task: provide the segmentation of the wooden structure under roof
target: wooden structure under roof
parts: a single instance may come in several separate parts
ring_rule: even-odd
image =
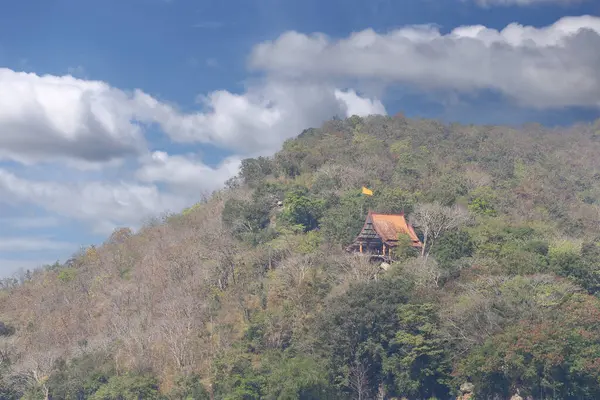
[[[361,231],[354,241],[346,250],[363,254],[380,256],[383,260],[388,260],[392,258],[392,254],[393,248],[398,246],[398,241],[401,235],[408,235],[411,241],[411,246],[420,248],[422,245],[413,228],[407,221],[403,213],[399,214],[387,214],[375,213],[370,211],[367,216],[363,227]]]

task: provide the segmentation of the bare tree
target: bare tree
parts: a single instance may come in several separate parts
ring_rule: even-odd
[[[444,206],[439,203],[431,203],[427,204],[422,204],[417,206],[412,217],[412,221],[413,225],[418,227],[422,230],[424,237],[421,253],[421,257],[427,257],[437,239],[446,232],[457,228],[468,221],[469,215],[466,210],[456,205],[451,207]]]
[[[341,256],[337,258],[340,260],[340,268],[343,273],[344,278],[352,282],[365,282],[374,279],[380,271],[381,269],[380,265],[370,262],[368,258],[362,257],[355,255],[351,255],[349,256]]]
[[[50,374],[59,355],[59,351],[55,350],[45,350],[40,352],[27,354],[21,365],[16,368],[16,381],[21,382],[24,386],[31,387],[38,387],[44,393],[44,400],[49,400],[49,386],[47,385]]]
[[[414,280],[416,285],[420,287],[431,288],[438,288],[441,280],[444,276],[444,272],[433,258],[420,260],[415,258],[411,258],[402,265],[403,271],[411,276]]]
[[[173,360],[175,366],[179,373],[192,364],[196,358],[198,353],[194,347],[194,339],[203,328],[204,319],[202,303],[196,300],[192,291],[184,286],[182,289],[182,293],[178,293],[174,290],[170,290],[159,308],[160,314],[157,322],[159,334],[156,336],[164,344]]]
[[[326,189],[336,193],[342,193],[344,189],[358,187],[366,178],[365,170],[351,166],[332,164],[325,164],[316,172],[313,178],[313,184],[315,184],[323,189]]]
[[[368,365],[366,365],[362,362],[356,360],[354,364],[350,367],[349,372],[349,385],[355,394],[355,399],[360,400],[364,400],[369,398],[369,388],[368,369]]]
[[[464,178],[471,189],[473,189],[484,186],[490,185],[492,181],[492,177],[480,166],[476,164],[472,164],[466,166],[464,174]]]

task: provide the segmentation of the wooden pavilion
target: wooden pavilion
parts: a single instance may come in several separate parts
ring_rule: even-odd
[[[370,211],[367,216],[363,227],[361,231],[354,241],[347,249],[348,251],[370,255],[376,255],[387,260],[391,259],[393,248],[398,246],[398,241],[401,235],[408,235],[412,246],[420,248],[422,245],[413,228],[407,221],[403,213],[399,214],[387,214],[375,213]]]

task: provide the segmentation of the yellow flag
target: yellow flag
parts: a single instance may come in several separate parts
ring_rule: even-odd
[[[369,189],[363,186],[362,189],[362,193],[366,195],[372,196],[373,194],[372,190]]]

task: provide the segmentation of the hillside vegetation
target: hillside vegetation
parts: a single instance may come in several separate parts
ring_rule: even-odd
[[[495,126],[446,125],[430,120],[412,120],[400,116],[334,119],[287,142],[274,157],[244,160],[240,173],[224,189],[178,215],[170,215],[150,223],[135,234],[125,228],[116,231],[102,246],[85,248],[66,263],[51,265],[27,275],[21,282],[5,279],[0,294],[0,399],[358,399],[393,398],[424,399],[507,399],[516,394],[535,399],[600,399],[600,175],[600,121],[556,130],[533,125],[517,129]],[[397,260],[387,271],[343,250],[359,231],[369,210],[407,213],[421,237],[426,230],[432,232],[423,256],[406,245],[396,251]],[[435,216],[461,215],[457,222],[440,228]],[[374,196],[361,195],[363,185],[373,190]]]

